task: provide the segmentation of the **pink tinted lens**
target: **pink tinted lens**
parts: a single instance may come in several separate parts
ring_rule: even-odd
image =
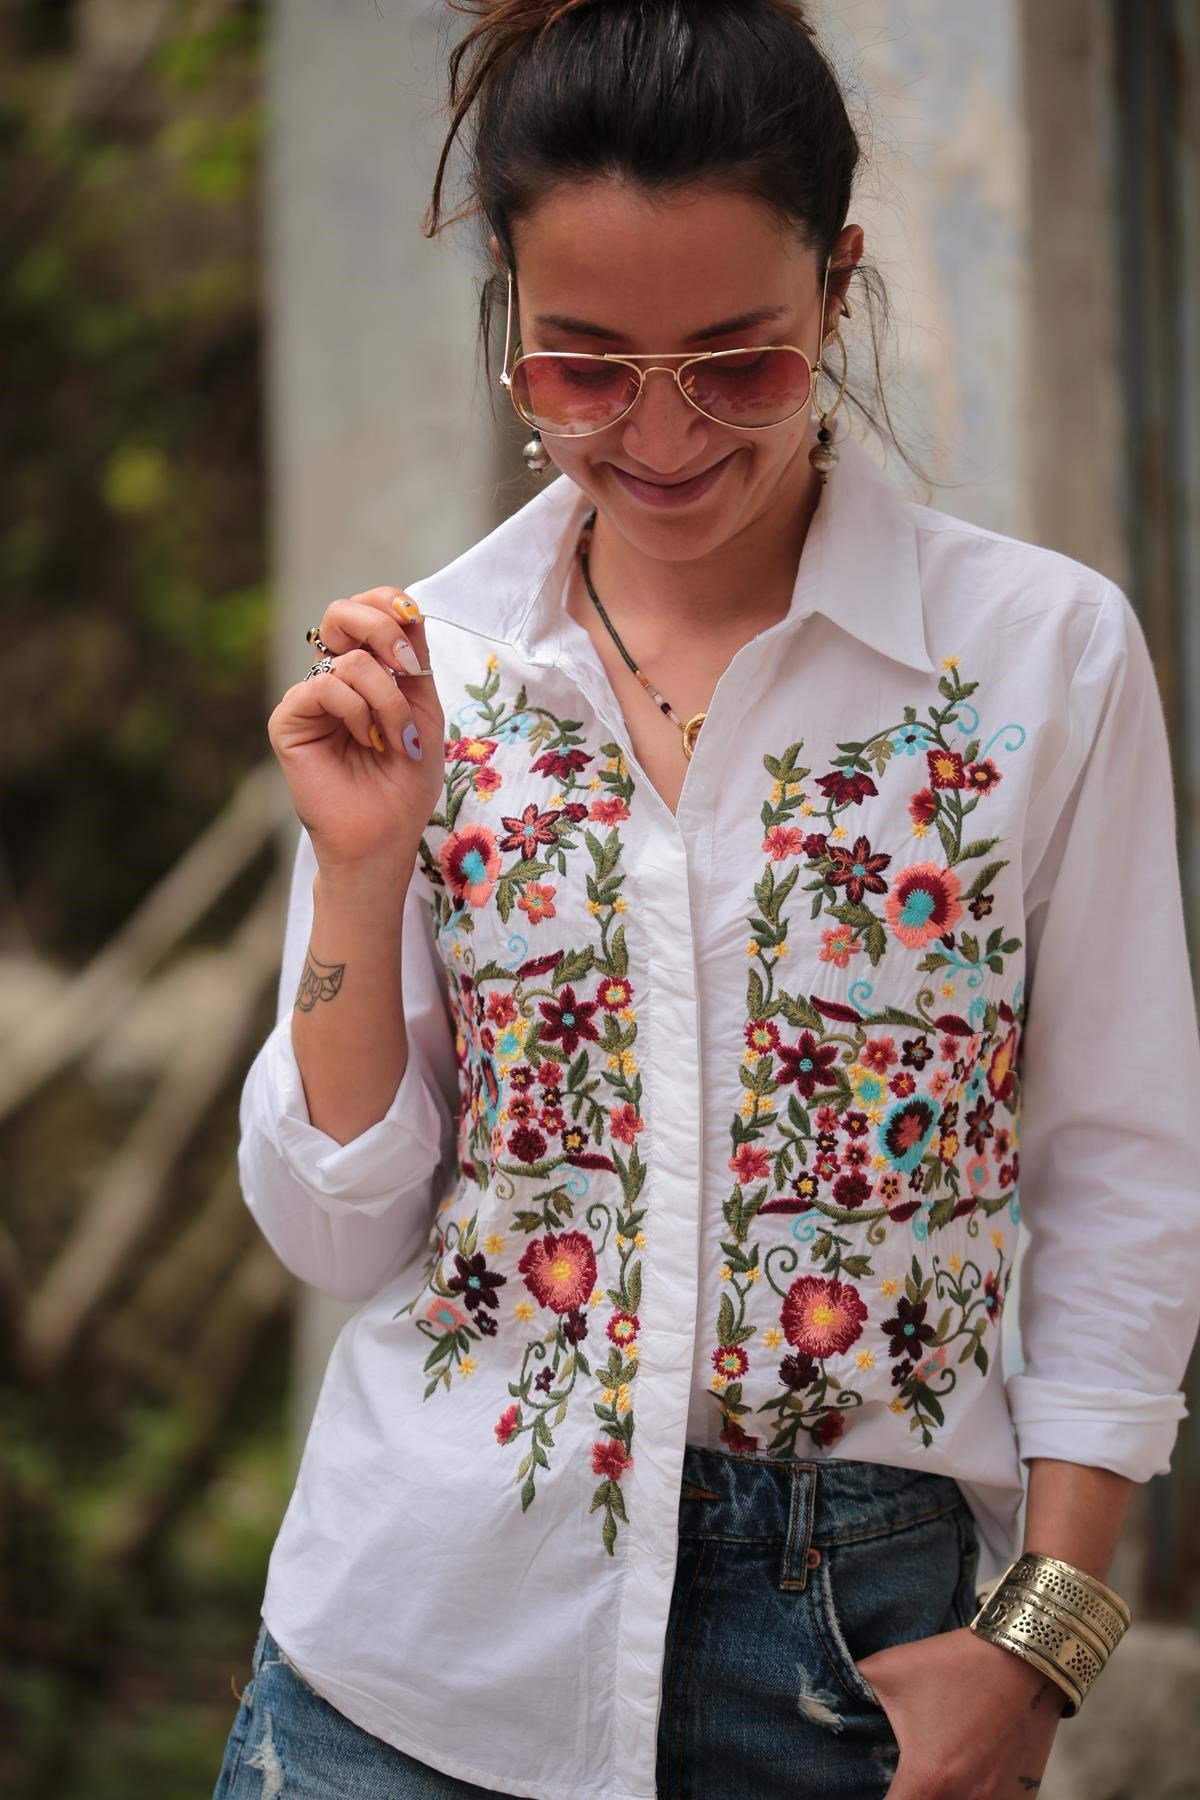
[[[597,431],[619,418],[632,404],[638,392],[638,378],[630,367],[596,358],[539,352],[519,360],[512,377],[512,394],[518,408],[527,421],[539,429],[559,435],[583,435]]]
[[[700,409],[721,422],[747,428],[779,423],[800,411],[808,402],[811,392],[811,377],[807,361],[800,352],[784,347],[722,353],[682,369],[680,380],[687,394]]]

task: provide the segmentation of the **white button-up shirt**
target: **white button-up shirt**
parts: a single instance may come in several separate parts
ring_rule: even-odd
[[[1200,1082],[1163,715],[1142,631],[1124,594],[1091,568],[910,501],[847,433],[803,547],[788,615],[741,647],[719,679],[674,816],[638,767],[616,698],[588,635],[565,611],[566,580],[587,498],[563,476],[461,559],[416,587],[448,723],[444,791],[404,905],[404,1001],[411,1060],[387,1116],[344,1147],[310,1125],[289,1033],[311,915],[312,848],[301,838],[287,928],[279,1018],[244,1087],[241,1168],[246,1200],[265,1235],[300,1280],[362,1304],[338,1337],[271,1565],[263,1616],[309,1682],[357,1724],[438,1769],[504,1793],[561,1800],[644,1800],[654,1794],[656,1724],[685,1443],[756,1455],[857,1459],[934,1471],[958,1481],[980,1528],[983,1578],[1015,1556],[1022,1459],[1049,1455],[1145,1479],[1168,1470],[1200,1295],[1200,1211],[1193,1140]],[[1024,1369],[1005,1378],[998,1344],[1021,1216],[1030,1234],[1019,1286]]]

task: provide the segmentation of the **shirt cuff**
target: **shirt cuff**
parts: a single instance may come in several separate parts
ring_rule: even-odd
[[[1184,1393],[1150,1394],[1131,1389],[1089,1387],[1016,1373],[1006,1378],[1005,1389],[1021,1461],[1041,1456],[1106,1468],[1139,1483],[1167,1473],[1180,1421],[1188,1415]]]
[[[290,1014],[280,1020],[260,1051],[261,1100],[255,1111],[258,1127],[272,1140],[283,1162],[319,1208],[332,1213],[349,1206],[367,1215],[382,1213],[395,1201],[398,1191],[427,1179],[440,1162],[448,1119],[444,1119],[415,1043],[410,1039],[407,1066],[385,1116],[344,1145],[312,1124],[293,1047]]]

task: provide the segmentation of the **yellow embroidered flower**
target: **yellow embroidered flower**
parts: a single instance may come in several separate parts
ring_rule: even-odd
[[[780,960],[786,957],[789,952],[789,944],[785,941],[775,947],[775,956],[776,960]]]
[[[607,1058],[607,1064],[609,1069],[627,1078],[636,1073],[638,1066],[632,1050],[623,1050]]]
[[[806,799],[801,804],[799,810],[801,816],[811,816],[815,810],[813,803]]]
[[[786,785],[786,793],[788,797],[793,797],[801,792],[801,784],[799,780],[791,780]]]
[[[615,1391],[610,1387],[604,1387],[602,1390],[602,1404],[607,1405],[611,1405],[615,1397]]]
[[[859,1061],[850,1064],[846,1071],[848,1078],[853,1086],[857,1088],[866,1080],[872,1079],[871,1073]]]
[[[941,664],[944,670],[951,671],[955,669],[959,666],[959,659],[957,655],[943,657]]]
[[[459,1365],[459,1371],[462,1377],[468,1376],[475,1371],[477,1365],[475,1359],[468,1355],[463,1357]]]
[[[586,903],[586,910],[593,916],[597,916],[601,912],[602,908],[600,903],[594,900],[589,899]]]
[[[872,1158],[871,1163],[872,1170],[876,1172],[882,1171],[889,1166],[888,1159],[880,1153],[876,1153]]]
[[[899,1399],[896,1399],[889,1403],[889,1410],[894,1413],[902,1415],[905,1410],[904,1402]]]
[[[594,791],[600,789],[602,785],[602,780],[598,777],[594,777],[587,785],[589,791]]]
[[[955,989],[955,984],[953,980],[946,980],[941,985],[941,996],[948,999],[954,995]]]
[[[875,1360],[873,1352],[869,1349],[862,1349],[856,1355],[856,1366],[861,1369],[869,1369],[875,1367]]]
[[[772,784],[770,791],[770,804],[773,806],[778,806],[783,796],[783,785],[779,780],[775,780]]]
[[[510,1118],[509,1110],[505,1106],[499,1109],[497,1117],[497,1121],[500,1125],[504,1125],[508,1123]]]
[[[461,959],[463,952],[463,946],[457,940],[452,946],[451,953],[453,958],[457,959]]]
[[[759,950],[759,945],[757,940],[751,939],[746,943],[746,955],[753,956],[757,954]]]
[[[881,1122],[884,1116],[885,1109],[877,1103],[873,1103],[864,1107],[865,1114],[869,1122],[873,1124],[877,1124]]]
[[[830,839],[834,841],[843,841],[847,836],[847,831],[846,827],[842,825],[838,825],[828,834]]]
[[[729,1266],[723,1264],[718,1271],[720,1281],[728,1281],[732,1279],[732,1271]]]
[[[640,1352],[640,1345],[635,1341],[625,1346],[625,1356],[627,1361],[637,1362]]]
[[[523,1322],[527,1322],[533,1319],[535,1310],[532,1304],[525,1300],[519,1300],[514,1307],[514,1315]]]
[[[627,902],[623,896],[618,895],[613,902],[613,910],[618,913],[622,913],[627,910]]]
[[[619,1009],[617,1017],[628,1023],[635,1023],[637,1016],[636,1009],[630,1005]]]
[[[766,1330],[763,1335],[763,1343],[766,1348],[772,1351],[780,1347],[783,1341],[783,1335],[775,1326]]]
[[[716,1391],[720,1392],[727,1383],[727,1378],[719,1372],[715,1372],[711,1379],[712,1388]]]
[[[924,838],[927,834],[928,829],[927,824],[917,821],[912,824],[912,835],[919,839]]]
[[[961,1257],[956,1253],[952,1253],[948,1259],[948,1265],[951,1272],[957,1274],[961,1268]]]
[[[488,1254],[497,1255],[503,1251],[505,1243],[505,1236],[498,1234],[490,1234],[485,1240],[484,1248]]]
[[[619,1232],[615,1234],[615,1243],[618,1248],[624,1248],[628,1241],[624,1235]]]
[[[565,804],[565,797],[560,793],[556,793],[549,798],[548,805],[551,809],[560,808]]]
[[[493,672],[498,669],[498,657],[493,653],[489,653],[485,661],[485,665],[488,670]]]
[[[593,1289],[589,1299],[589,1305],[594,1308],[602,1304],[604,1299],[604,1293],[602,1287],[598,1286]]]
[[[990,1234],[993,1246],[998,1250],[1003,1250],[1005,1241],[1002,1232],[994,1231]]]
[[[634,1243],[637,1248],[644,1248],[646,1241],[644,1231],[638,1230],[634,1237]]]
[[[632,1402],[628,1384],[622,1383],[619,1387],[617,1393],[617,1408],[619,1412],[626,1412],[630,1409]]]
[[[892,1297],[897,1291],[899,1284],[897,1280],[893,1278],[886,1278],[880,1282],[880,1291],[883,1297],[888,1298]]]
[[[747,1281],[752,1284],[759,1282],[762,1276],[762,1270],[758,1267],[753,1267],[746,1272]]]

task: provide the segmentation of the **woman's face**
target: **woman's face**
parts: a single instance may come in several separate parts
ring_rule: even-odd
[[[523,350],[684,354],[779,343],[797,346],[815,364],[820,354],[823,266],[763,201],[704,184],[657,197],[614,178],[551,189],[514,227],[519,333]],[[750,432],[723,425],[697,413],[668,374],[651,373],[630,413],[589,437],[546,437],[546,450],[632,545],[657,558],[688,561],[713,552],[781,506],[793,512],[816,478],[807,459],[814,428],[810,406],[778,426]],[[847,225],[833,254],[835,268],[857,260],[863,250],[860,228]],[[840,313],[832,276],[826,316],[831,327]]]

